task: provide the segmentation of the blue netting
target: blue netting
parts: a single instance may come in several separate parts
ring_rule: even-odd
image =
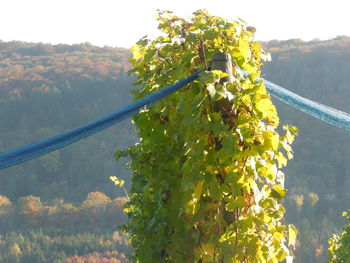
[[[287,90],[277,85],[266,80],[264,80],[265,86],[267,90],[271,95],[280,100],[298,109],[303,111],[308,114],[321,120],[341,128],[348,130],[350,130],[350,114],[340,111],[319,103],[313,101],[302,97]]]
[[[61,148],[78,141],[113,125],[118,122],[127,118],[133,115],[141,108],[157,101],[174,92],[189,83],[198,78],[200,71],[190,76],[151,94],[150,95],[119,110],[99,120],[74,130],[28,145],[23,146],[7,152],[0,154],[0,169],[6,168],[14,165],[40,156]],[[350,131],[350,115],[346,113],[321,104],[302,97],[264,79],[267,90],[276,98],[298,109],[303,111],[312,116],[336,126]],[[249,73],[243,72],[245,76]]]
[[[140,100],[130,104],[123,108],[111,114],[89,124],[71,131],[46,139],[37,142],[32,144],[26,145],[4,153],[0,154],[0,169],[6,168],[43,155],[71,144],[87,137],[111,126],[118,122],[127,118],[137,113],[139,109],[145,106],[156,102],[188,84],[194,80],[197,79],[200,72],[198,72],[188,77],[181,80],[160,90],[155,92]]]
[[[263,79],[266,88],[269,93],[276,98],[304,112],[310,115],[323,121],[346,130],[350,130],[350,114],[335,109],[311,100],[302,97],[298,95],[283,88],[282,87],[264,79]],[[246,77],[249,73],[243,70],[237,69]]]

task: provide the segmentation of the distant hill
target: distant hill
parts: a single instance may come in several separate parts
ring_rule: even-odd
[[[289,89],[299,93],[301,95],[339,109],[350,112],[350,105],[346,99],[350,94],[349,82],[350,64],[350,37],[341,36],[334,39],[323,41],[318,40],[307,42],[296,39],[284,41],[275,41],[263,42],[262,46],[272,54],[272,61],[266,64],[263,70],[264,75],[269,79],[278,83]]]
[[[132,84],[133,80],[126,72],[131,68],[128,59],[130,55],[129,51],[123,48],[97,47],[87,43],[76,45],[54,45],[14,41],[0,43],[0,152],[69,130],[97,119],[112,112],[131,101],[130,92],[133,88]],[[69,147],[15,167],[0,171],[0,193],[14,200],[27,195],[35,195],[40,196],[45,200],[56,198],[79,202],[85,199],[88,192],[95,191],[102,191],[107,193],[112,197],[117,196],[119,190],[110,183],[109,176],[114,174],[126,178],[128,173],[123,164],[117,164],[112,157],[116,148],[122,148],[126,147],[134,142],[132,128],[128,120],[123,123],[108,130]]]
[[[34,91],[39,92],[54,92],[67,85],[71,82],[82,82],[97,79],[117,78],[120,74],[124,74],[130,67],[128,60],[130,54],[128,50],[123,48],[101,47],[94,46],[88,43],[73,45],[68,45],[64,44],[54,45],[38,43],[29,43],[17,41],[7,42],[0,41],[0,91],[1,99],[10,95],[25,96],[30,92]]]

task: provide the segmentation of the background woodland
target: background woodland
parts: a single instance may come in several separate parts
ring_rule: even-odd
[[[115,149],[124,149],[134,144],[137,140],[129,119],[107,130],[66,148],[23,164],[0,171],[0,262],[68,262],[127,262],[126,255],[131,252],[125,237],[117,228],[126,221],[121,205],[125,202],[124,192],[109,180],[109,176],[116,176],[126,181],[126,188],[130,187],[129,171],[124,167],[124,162],[115,162],[113,157]],[[113,112],[131,101],[130,92],[133,88],[134,77],[128,75],[130,53],[126,49],[94,46],[89,43],[74,45],[15,42],[0,42],[0,150],[4,151],[75,128]],[[299,134],[294,144],[294,158],[285,169],[287,194],[284,204],[287,209],[286,222],[295,224],[299,231],[295,262],[325,262],[327,253],[328,239],[332,233],[339,233],[345,220],[340,214],[350,208],[350,149],[349,145],[350,133],[317,120],[285,104],[274,100],[282,122],[299,127]],[[263,48],[271,53],[272,61],[263,66],[263,77],[297,94],[346,112],[350,112],[350,37],[338,37],[333,40],[304,42],[300,40],[272,41],[262,43]]]

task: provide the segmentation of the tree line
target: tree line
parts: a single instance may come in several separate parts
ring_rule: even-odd
[[[86,233],[66,235],[62,235],[57,229],[48,229],[44,230],[38,227],[38,229],[19,232],[12,232],[5,234],[0,234],[0,262],[23,263],[80,263],[84,262],[89,263],[94,263],[98,262],[105,263],[129,263],[128,254],[130,254],[130,249],[127,243],[127,239],[121,232],[115,231],[112,233],[100,234]]]
[[[4,196],[0,196],[0,233],[6,233],[10,231],[26,230],[41,227],[51,227],[62,228],[62,233],[70,233],[73,229],[75,233],[84,232],[95,232],[99,233],[103,231],[108,231],[122,225],[126,222],[126,216],[123,210],[123,206],[127,201],[126,197],[119,197],[112,199],[106,195],[100,192],[90,192],[82,203],[75,205],[62,199],[56,199],[49,202],[42,203],[40,197],[32,196],[26,196],[19,199],[14,203],[8,198]]]

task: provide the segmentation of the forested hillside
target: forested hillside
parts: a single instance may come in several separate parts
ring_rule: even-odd
[[[84,262],[125,263],[130,250],[125,237],[119,232],[117,227],[126,221],[121,207],[125,201],[122,197],[122,191],[114,186],[109,179],[112,174],[122,178],[128,178],[128,173],[123,164],[114,162],[113,154],[116,148],[124,148],[134,143],[133,130],[129,120],[120,124],[74,145],[23,164],[0,171],[0,262],[23,263],[73,263]],[[0,152],[4,151],[76,128],[110,113],[131,101],[132,78],[127,77],[129,52],[124,49],[104,47],[100,48],[88,44],[72,45],[54,45],[18,42],[0,42]]]
[[[53,45],[16,42],[1,42],[0,47],[0,124],[0,152],[66,131],[80,126],[114,111],[131,100],[130,94],[132,80],[127,75],[129,54],[127,50],[116,48],[100,48],[87,44],[69,46],[65,45]],[[113,153],[116,148],[122,148],[133,143],[132,135],[132,128],[129,121],[123,123],[75,145],[21,165],[0,171],[0,193],[14,200],[27,195],[37,195],[46,201],[55,198],[61,198],[71,201],[82,201],[88,192],[99,190],[115,197],[118,191],[110,183],[108,178],[112,174],[117,174],[122,178],[126,176],[124,166],[116,164],[113,159]]]
[[[122,190],[113,186],[108,177],[115,175],[129,183],[129,173],[122,163],[116,163],[113,158],[114,151],[131,145],[136,141],[130,121],[126,120],[107,130],[64,149],[11,168],[0,170],[0,221],[13,224],[1,228],[0,241],[0,256],[7,259],[12,257],[15,262],[36,262],[37,258],[45,257],[48,262],[90,262],[100,256],[102,262],[120,262],[111,260],[113,249],[123,256],[114,257],[123,262],[127,248],[115,245],[120,238],[112,236],[118,224],[125,220],[119,215],[121,208],[116,198],[124,196]],[[129,94],[132,89],[133,77],[126,74],[130,66],[128,62],[129,52],[125,49],[106,47],[100,48],[88,44],[72,45],[54,45],[18,42],[0,42],[0,152],[75,128],[110,113],[131,101]],[[282,123],[294,124],[300,130],[294,146],[294,158],[285,170],[288,195],[285,204],[287,208],[287,221],[296,225],[299,231],[295,263],[324,262],[327,248],[327,239],[335,232],[339,231],[343,221],[341,212],[350,208],[350,149],[349,145],[350,133],[321,122],[275,100]],[[265,78],[305,97],[350,113],[349,97],[350,93],[350,37],[339,37],[333,40],[304,42],[299,40],[273,41],[262,43],[265,49],[271,52],[272,60],[263,67],[263,74]],[[90,240],[90,244],[99,243],[101,247],[94,250],[87,245],[79,243],[83,239]],[[27,250],[28,242],[37,242],[42,251]],[[74,244],[75,248],[69,252],[66,245],[60,244],[59,236],[65,236],[66,244]],[[49,258],[46,252],[52,250],[56,251],[57,259]],[[63,227],[72,224],[76,230],[69,235],[69,227]],[[88,239],[77,234],[90,234]],[[52,240],[44,245],[43,239]],[[104,219],[95,216],[100,212]],[[121,221],[112,225],[111,220]],[[113,217],[113,210],[119,216]],[[29,256],[37,257],[30,261]]]

